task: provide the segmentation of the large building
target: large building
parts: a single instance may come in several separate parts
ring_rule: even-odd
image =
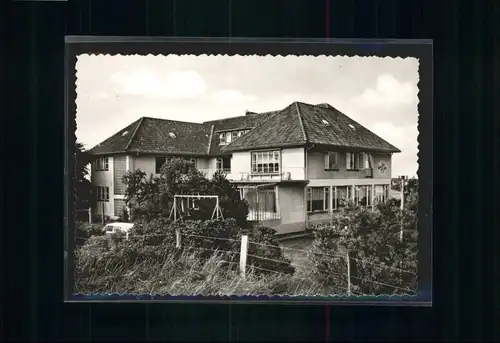
[[[258,220],[282,233],[302,231],[310,224],[326,220],[349,199],[367,206],[373,206],[375,201],[383,201],[388,198],[391,184],[391,156],[401,151],[328,104],[311,105],[299,102],[295,102],[281,110],[262,113],[249,112],[241,116],[200,123],[194,123],[142,117],[90,150],[94,158],[92,165],[91,180],[98,190],[98,203],[93,213],[113,218],[123,214],[125,187],[121,178],[126,172],[139,169],[149,174],[158,175],[162,165],[173,157],[187,158],[210,177],[217,170],[225,171],[228,179],[239,187],[241,194],[249,203],[249,220]]]

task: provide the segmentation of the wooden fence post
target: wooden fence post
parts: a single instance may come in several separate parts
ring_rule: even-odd
[[[352,295],[352,286],[358,284],[360,283],[355,281],[352,281],[357,279],[358,272],[357,267],[357,262],[356,258],[351,257],[353,253],[352,251],[347,251],[346,255],[347,267],[348,291],[347,289],[348,295]]]
[[[93,223],[92,222],[91,207],[90,208],[89,206],[88,211],[89,224]]]
[[[239,269],[240,267],[240,273],[242,277],[245,277],[246,273],[247,258],[248,246],[248,236],[246,235],[242,235],[241,238],[240,258],[240,264]]]
[[[180,229],[176,229],[176,248],[180,248],[181,246],[181,234]]]

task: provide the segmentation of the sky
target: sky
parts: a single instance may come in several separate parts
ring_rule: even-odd
[[[295,101],[313,104],[328,103],[403,151],[392,156],[393,177],[400,175],[417,176],[418,129],[418,60],[414,58],[400,58],[321,56],[275,56],[179,55],[158,56],[122,55],[79,55],[76,66],[77,84],[77,140],[87,148],[91,148],[143,116],[176,120],[198,122],[244,115],[245,111],[262,112],[282,109]]]

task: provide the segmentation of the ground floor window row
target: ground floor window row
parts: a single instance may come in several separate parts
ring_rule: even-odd
[[[310,187],[307,188],[307,212],[313,212],[330,211],[330,203],[333,211],[346,206],[350,200],[362,206],[371,206],[375,202],[384,202],[388,198],[389,186],[387,185],[365,185],[361,186],[344,186]]]

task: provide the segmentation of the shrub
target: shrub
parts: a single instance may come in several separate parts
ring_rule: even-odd
[[[215,251],[227,252],[227,263],[234,264],[239,261],[239,257],[242,234],[248,234],[250,242],[248,252],[247,265],[256,267],[256,273],[271,273],[265,270],[291,274],[295,271],[290,260],[285,257],[276,238],[274,229],[257,226],[251,229],[241,229],[235,219],[195,221],[190,220],[173,222],[165,217],[159,217],[150,221],[142,220],[136,221],[130,235],[140,236],[136,239],[146,245],[165,245],[173,248],[176,243],[176,230],[181,231],[181,248],[200,251],[199,256],[208,258]]]
[[[93,238],[89,245],[80,250],[77,254],[76,277],[74,291],[78,293],[136,293],[180,295],[218,295],[225,296],[238,294],[259,295],[263,294],[276,295],[307,295],[319,293],[318,286],[309,280],[296,279],[287,275],[268,275],[264,277],[249,271],[245,278],[241,278],[237,268],[228,266],[224,263],[226,256],[222,253],[214,254],[205,259],[200,256],[199,252],[175,249],[173,253],[168,250],[157,249],[141,248],[132,242],[123,241],[119,244],[113,243],[110,236]],[[145,257],[139,261],[135,256],[140,252]],[[107,248],[103,249],[106,244]]]
[[[286,257],[283,252],[276,237],[276,230],[268,227],[255,226],[249,235],[249,242],[248,253],[247,264],[256,267],[257,272],[272,273],[269,271],[274,271],[286,274],[292,274],[295,272],[295,268],[291,264],[291,260]]]
[[[224,218],[233,218],[241,228],[245,229],[249,227],[247,220],[248,210],[248,204],[240,198],[238,189],[228,181],[223,173],[217,172],[209,180],[188,161],[177,158],[162,166],[160,178],[151,176],[148,178],[144,172],[137,170],[128,173],[123,177],[123,181],[126,186],[126,202],[131,208],[132,218],[141,218],[145,220],[150,220],[159,216],[169,217],[174,201],[174,196],[185,194],[215,195],[219,196],[219,204]],[[214,199],[202,199],[196,199],[196,208],[188,209],[183,215],[186,219],[206,221],[211,219],[216,203]]]
[[[274,236],[274,229],[257,227],[243,232],[234,219],[201,221],[181,221],[173,222],[161,216],[150,221],[141,220],[135,221],[128,240],[121,234],[90,238],[84,246],[76,251],[76,259],[75,278],[78,284],[76,288],[77,292],[108,292],[114,287],[124,292],[138,292],[142,289],[137,280],[145,280],[154,289],[159,289],[171,282],[188,282],[187,277],[194,278],[204,286],[198,289],[201,292],[212,291],[220,285],[212,279],[222,280],[228,275],[232,275],[235,288],[242,281],[238,273],[241,233],[248,233],[250,242],[265,243],[265,246],[250,244],[248,263],[248,276],[245,280],[252,279],[264,289],[264,282],[258,278],[274,278],[275,282],[269,286],[268,292],[286,292],[286,274],[292,274],[294,269],[282,253]],[[183,273],[179,268],[190,273],[184,273],[182,281],[166,280],[160,275]],[[177,229],[182,233],[181,248],[175,248]],[[299,289],[303,282],[295,280],[293,284]],[[279,262],[256,258],[263,257],[279,261]],[[200,266],[204,266],[202,271],[193,272]],[[134,275],[135,281],[131,281],[129,273]],[[313,283],[307,283],[309,288],[315,287]],[[215,277],[215,266],[220,276]],[[167,266],[174,269],[174,271],[167,270]],[[181,287],[177,284],[168,287]],[[284,273],[279,276],[276,272]],[[203,273],[209,273],[210,277]]]
[[[76,222],[75,225],[75,237],[80,238],[86,239],[92,236],[99,236],[104,235],[103,226],[102,224],[91,223],[85,222]]]
[[[401,289],[416,290],[417,254],[417,239],[415,234],[405,236],[402,242],[399,237],[401,218],[405,219],[403,229],[415,232],[416,218],[416,213],[405,209],[404,214],[390,201],[378,205],[375,211],[360,207],[351,207],[344,209],[328,223],[314,227],[314,239],[310,255],[318,274],[338,292],[345,292],[347,285],[347,252],[350,252],[352,269],[351,281],[352,291],[362,294],[396,294],[409,293]],[[399,269],[407,271],[402,273]],[[382,284],[390,285],[395,287],[386,286]]]

